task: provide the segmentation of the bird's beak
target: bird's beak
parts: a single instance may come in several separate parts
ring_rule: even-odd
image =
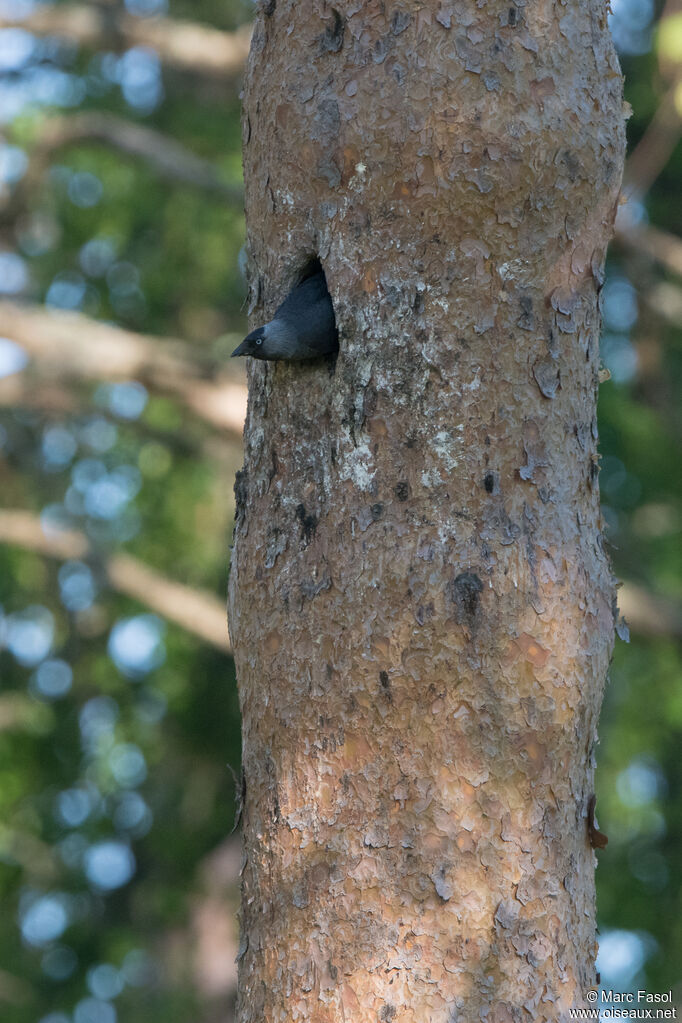
[[[246,343],[246,339],[241,342],[239,346],[231,353],[231,357],[236,357],[241,356],[246,354],[246,349],[245,347]]]

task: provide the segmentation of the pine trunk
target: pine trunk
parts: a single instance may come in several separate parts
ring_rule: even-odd
[[[245,467],[237,483],[238,511],[230,589],[230,617],[243,712],[245,796],[239,1023],[418,1023],[567,1021],[595,981],[594,856],[588,826],[598,714],[612,645],[614,586],[601,538],[597,477],[598,296],[621,178],[624,144],[621,79],[601,2],[419,2],[271,0],[260,7],[249,60],[244,103],[244,162],[253,326],[269,318],[307,263],[319,256],[327,275],[341,336],[337,362],[250,365]]]

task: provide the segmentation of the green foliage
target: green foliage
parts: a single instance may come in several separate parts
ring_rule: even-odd
[[[601,938],[619,958],[621,973],[601,980],[620,990],[645,986],[651,991],[678,991],[681,980],[682,938],[679,879],[682,874],[682,777],[679,754],[682,737],[682,654],[679,635],[649,639],[634,632],[629,646],[617,641],[600,727],[597,779],[599,825],[609,837],[609,846],[598,854],[597,890]],[[638,362],[633,373],[601,385],[599,405],[602,499],[615,574],[669,599],[672,608],[680,606],[682,567],[682,484],[679,472],[680,431],[679,398],[682,383],[681,328],[659,313],[653,289],[667,276],[638,253],[615,240],[608,278],[627,279],[635,292],[639,315],[626,334]],[[628,130],[631,148],[640,140],[668,87],[658,71],[655,52],[623,58],[627,98],[635,111]],[[679,144],[645,200],[650,222],[669,232],[682,233],[682,219],[677,194],[682,166],[682,151]],[[605,342],[609,331],[608,294],[605,301]],[[623,938],[637,936],[640,949]],[[667,26],[659,31],[659,43]]]
[[[129,416],[125,396],[107,386],[75,389],[75,413],[0,410],[0,479],[4,506],[60,516],[89,536],[95,553],[87,562],[51,560],[22,547],[0,547],[0,630],[6,638],[34,626],[47,630],[46,658],[37,656],[42,637],[0,649],[0,889],[4,910],[0,927],[0,1014],[4,1023],[35,1023],[54,1011],[107,1023],[114,1004],[120,1020],[185,1022],[212,1006],[226,1018],[232,994],[206,996],[197,981],[193,916],[205,895],[210,859],[229,837],[235,810],[234,781],[227,764],[239,769],[240,745],[237,694],[232,659],[110,589],[105,558],[121,548],[161,574],[225,600],[232,480],[241,458],[237,442],[217,464],[205,451],[217,440],[177,402],[154,393],[133,395],[141,406]],[[30,267],[29,299],[69,307],[147,334],[181,337],[208,353],[214,338],[245,328],[244,285],[237,267],[244,231],[242,204],[181,182],[161,178],[150,162],[86,139],[55,150],[47,174],[20,199],[25,206],[7,239]],[[78,110],[103,111],[156,129],[212,163],[223,182],[239,185],[241,174],[238,85],[217,87],[162,70],[164,98],[146,115],[127,102],[118,83],[102,72],[102,57],[81,50],[49,64],[94,79]],[[33,152],[56,113],[67,118],[71,110],[37,103],[24,108],[10,126],[10,142]],[[251,16],[250,4],[175,4],[170,16],[201,20],[229,29]],[[122,649],[138,666],[117,663],[111,651],[117,628],[133,627]],[[107,842],[116,842],[113,867],[92,857]],[[93,980],[93,969],[110,963],[109,989]],[[226,890],[222,909],[227,921],[234,920],[235,895]],[[229,980],[237,945],[225,958]],[[83,1001],[96,996],[104,1008]],[[121,884],[110,882],[120,867]]]

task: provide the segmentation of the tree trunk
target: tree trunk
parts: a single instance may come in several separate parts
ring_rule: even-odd
[[[337,364],[250,364],[245,466],[240,478],[229,613],[242,702],[245,786],[239,1023],[565,1021],[595,980],[594,858],[588,826],[597,720],[612,643],[614,586],[600,536],[595,409],[598,378],[599,288],[619,190],[624,148],[621,78],[601,2],[548,3],[420,2],[270,2],[261,6],[247,71],[243,132],[253,325],[269,318],[309,259],[321,257],[341,330]]]

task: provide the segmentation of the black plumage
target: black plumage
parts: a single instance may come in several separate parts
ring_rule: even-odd
[[[336,352],[338,348],[338,337],[333,307],[323,270],[319,270],[300,282],[289,294],[277,309],[272,321],[252,331],[233,352],[233,356],[249,355],[261,360],[311,360]]]

